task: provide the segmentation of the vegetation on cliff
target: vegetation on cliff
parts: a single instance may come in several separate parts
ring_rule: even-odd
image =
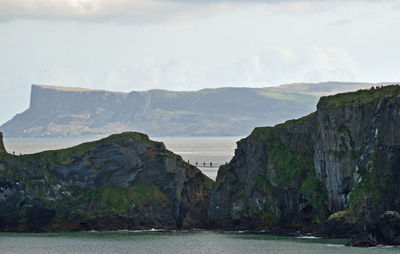
[[[346,105],[355,105],[353,104],[363,105],[371,103],[376,103],[384,99],[395,99],[400,93],[400,86],[396,85],[388,85],[390,86],[378,87],[379,88],[372,87],[369,89],[359,90],[354,92],[342,93],[335,95],[331,96],[327,96],[321,97],[317,105],[319,106],[324,105],[330,107],[342,107]]]
[[[240,140],[231,163],[220,167],[215,184],[197,169],[166,149],[162,143],[151,141],[146,135],[137,133],[125,133],[66,149],[22,156],[10,155],[0,148],[0,229],[21,231],[34,230],[109,229],[161,227],[165,228],[198,227],[210,226],[227,229],[264,229],[274,231],[304,231],[332,237],[352,237],[350,244],[355,245],[371,246],[379,243],[400,245],[400,132],[400,86],[389,86],[322,98],[315,113],[271,127],[256,128],[247,138]]]
[[[0,231],[40,231],[98,229],[179,228],[204,227],[207,223],[207,213],[210,191],[213,181],[201,173],[200,170],[184,162],[182,158],[165,149],[162,143],[151,141],[146,134],[130,132],[110,136],[98,141],[86,143],[70,148],[18,156],[4,152],[0,154]]]
[[[400,210],[400,132],[400,86],[393,85],[320,98],[316,112],[297,120],[291,120],[273,127],[256,128],[251,135],[240,141],[234,157],[228,165],[220,169],[212,194],[209,213],[217,227],[249,228],[265,228],[274,230],[291,229],[301,229],[308,232],[314,228],[319,235],[349,237],[354,234],[368,235],[362,239],[353,238],[352,244],[374,244],[378,242],[394,244],[400,244],[400,239],[394,236],[400,234],[400,227],[388,225],[388,221],[397,221],[392,225],[400,225],[400,216],[395,216]],[[373,239],[374,243],[365,243],[366,239]]]

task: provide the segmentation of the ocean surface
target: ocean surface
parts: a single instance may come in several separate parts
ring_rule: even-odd
[[[241,137],[151,137],[152,140],[164,142],[167,148],[173,152],[182,156],[183,159],[194,165],[197,163],[199,169],[213,180],[215,180],[217,174],[218,166],[229,162],[233,156],[237,141],[241,139]],[[8,138],[4,139],[5,146],[8,152],[17,154],[28,154],[35,153],[47,150],[52,150],[70,147],[85,142],[87,142],[99,139],[100,138],[25,138]],[[212,163],[212,167],[210,167],[210,163]]]
[[[127,253],[134,254],[170,253],[177,254],[185,253],[198,254],[221,254],[225,253],[234,254],[270,254],[347,254],[400,253],[400,248],[396,247],[384,246],[368,248],[345,247],[345,239],[323,239],[287,237],[266,234],[244,233],[235,233],[211,231],[146,232],[146,231],[114,231],[110,232],[85,232],[63,233],[0,233],[0,253],[5,254],[87,254],[95,253],[100,254],[123,254]]]
[[[144,253],[190,253],[197,254],[204,253],[208,254],[219,253],[241,253],[256,254],[260,253],[289,254],[342,254],[400,253],[400,248],[396,247],[382,246],[369,249],[345,247],[346,239],[322,239],[310,237],[288,237],[257,233],[210,231],[160,231],[154,230],[150,231],[75,232],[71,233],[0,233],[0,254],[58,254],[125,253],[139,254]],[[181,155],[183,159],[193,164],[197,161],[199,165],[212,162],[214,166],[229,162],[233,155],[239,137],[213,137],[208,138],[192,137],[179,138],[165,137],[154,137],[153,140],[164,142],[169,150]],[[48,150],[64,148],[90,141],[95,139],[72,139],[4,139],[6,149],[11,152],[26,154]],[[213,179],[215,179],[218,167],[199,167],[203,172]]]

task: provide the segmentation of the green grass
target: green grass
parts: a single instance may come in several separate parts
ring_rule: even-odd
[[[295,120],[290,120],[282,124],[279,124],[274,127],[268,127],[256,128],[251,135],[251,138],[258,140],[264,143],[268,152],[266,160],[270,168],[267,170],[274,170],[276,182],[280,188],[293,188],[297,190],[299,194],[309,201],[314,210],[311,215],[311,223],[317,224],[328,215],[325,203],[326,197],[322,183],[316,178],[315,171],[313,152],[306,139],[302,141],[296,139],[299,144],[294,152],[290,146],[293,136],[291,129],[300,125],[304,124],[312,126],[312,121],[314,121],[316,113],[312,113],[302,118]],[[273,188],[266,176],[261,176],[257,178],[257,190],[267,196],[273,195]],[[293,220],[290,227],[295,228],[302,228],[300,220]],[[265,210],[267,218],[271,212],[269,208]]]
[[[289,127],[294,127],[308,121],[312,121],[315,116],[316,116],[316,112],[314,112],[307,115],[298,119],[292,119],[280,124],[278,124],[273,127],[267,126],[269,127],[256,127],[251,134],[251,136],[257,137],[259,139],[264,142],[268,142],[270,138],[273,133],[273,131]]]
[[[271,195],[272,193],[272,185],[267,178],[268,177],[264,175],[260,175],[259,177],[258,175],[256,182],[257,190],[263,194],[264,195]]]
[[[316,99],[316,97],[314,96],[293,93],[277,92],[270,91],[264,90],[262,90],[257,93],[263,96],[274,99],[288,101],[295,102],[301,104],[308,104],[313,103]]]
[[[204,176],[204,185],[206,189],[206,190],[210,190],[212,186],[214,183],[214,181],[205,175]]]
[[[143,185],[139,185],[127,187],[119,187],[115,186],[107,187],[100,188],[92,192],[92,197],[93,201],[102,203],[105,205],[104,210],[109,211],[115,212],[119,214],[124,214],[129,213],[133,206],[142,207],[146,205],[154,205],[161,206],[170,200],[165,193],[161,191],[159,187],[153,184],[145,184]]]
[[[259,140],[267,145],[268,153],[268,162],[271,167],[277,171],[277,179],[280,184],[290,184],[295,179],[300,177],[300,173],[304,170],[314,170],[313,155],[307,155],[308,151],[307,144],[304,144],[304,149],[303,153],[298,153],[292,152],[288,146],[282,143],[282,140],[290,141],[291,135],[284,131],[283,129],[287,127],[292,127],[311,120],[315,117],[315,112],[299,119],[287,121],[283,124],[276,125],[275,127],[265,127],[255,128],[251,135],[254,138]]]
[[[383,98],[388,97],[392,99],[399,95],[400,95],[400,85],[389,85],[391,86],[386,86],[382,88],[365,90],[361,90],[354,92],[337,94],[337,95],[322,97],[318,103],[318,107],[325,105],[329,107],[337,107],[344,104],[367,104],[377,102]]]
[[[315,174],[314,168],[313,168],[307,173],[307,177],[302,182],[300,188],[300,192],[303,196],[307,197],[308,200],[310,200],[312,206],[320,216],[325,217],[327,214],[327,212],[324,201],[327,200],[322,183],[318,180]],[[320,222],[320,218],[316,217],[313,222],[318,224]]]
[[[83,143],[79,145],[65,149],[46,151],[34,154],[19,156],[16,157],[22,162],[30,159],[40,157],[43,161],[47,161],[55,163],[68,163],[72,161],[74,156],[79,156],[83,154],[83,153],[100,145],[103,144],[114,142],[121,144],[127,139],[133,138],[139,142],[143,141],[146,142],[150,142],[149,137],[145,134],[134,132],[123,132],[125,133],[111,135],[108,137],[101,139],[97,141]]]
[[[268,161],[271,166],[276,170],[278,175],[277,179],[280,184],[290,184],[294,179],[299,178],[302,170],[308,168],[308,169],[312,168],[312,163],[308,160],[303,157],[293,153],[286,147],[278,143],[273,146],[270,150],[268,157]]]
[[[391,193],[393,186],[386,184],[382,184],[382,180],[379,178],[385,177],[382,173],[382,169],[379,161],[383,159],[381,157],[377,152],[378,149],[374,147],[371,160],[371,167],[372,168],[368,169],[361,167],[358,172],[360,175],[361,180],[353,189],[350,194],[349,202],[346,204],[346,208],[351,210],[360,211],[364,208],[361,207],[367,207],[370,212],[374,213],[382,209],[382,205],[386,202],[391,202],[389,193]],[[357,153],[356,151],[352,157],[357,161],[358,154],[364,151],[360,151]]]

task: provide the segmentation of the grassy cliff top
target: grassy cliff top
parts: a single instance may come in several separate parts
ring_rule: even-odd
[[[338,107],[342,105],[353,104],[359,105],[379,102],[381,99],[386,98],[393,99],[400,95],[400,85],[389,85],[384,87],[376,88],[374,87],[370,89],[359,90],[355,92],[342,93],[330,96],[321,97],[318,103],[317,108],[329,107],[334,108]],[[273,127],[256,127],[253,131],[250,136],[255,137],[261,140],[267,140],[273,136],[275,130],[277,130],[289,127],[296,126],[310,120],[315,116],[316,112],[312,113],[299,119],[289,120],[280,124],[278,124]]]
[[[391,85],[378,88],[373,87],[373,88],[365,90],[359,90],[355,92],[343,93],[331,96],[321,97],[318,103],[317,108],[324,107],[337,107],[344,104],[367,104],[378,101],[386,97],[393,98],[397,97],[400,93],[400,85]]]
[[[149,143],[150,141],[149,137],[145,134],[140,133],[136,132],[125,132],[118,134],[114,134],[102,139],[95,141],[83,143],[69,148],[54,150],[45,151],[33,154],[18,156],[17,157],[22,160],[27,159],[34,157],[40,156],[42,159],[56,163],[60,162],[61,163],[65,163],[71,160],[71,155],[78,156],[91,149],[103,144],[111,143],[115,142],[119,143],[127,139],[133,139],[134,142],[138,142]]]
[[[256,137],[261,140],[265,139],[271,136],[272,135],[274,130],[280,130],[287,127],[292,127],[297,126],[308,121],[312,121],[316,114],[316,111],[312,113],[307,115],[303,117],[296,119],[289,120],[283,123],[278,124],[272,127],[271,126],[263,127],[258,127],[254,128],[254,129],[250,135]]]

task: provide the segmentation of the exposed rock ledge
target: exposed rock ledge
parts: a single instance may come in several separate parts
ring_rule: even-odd
[[[122,229],[179,228],[200,228],[206,226],[210,189],[213,182],[196,168],[184,162],[181,157],[167,150],[162,143],[151,141],[146,135],[138,133],[122,133],[95,142],[85,143],[68,149],[49,151],[31,155],[15,156],[4,152],[0,142],[0,176],[0,231],[36,231],[81,230],[93,229],[100,230]]]

